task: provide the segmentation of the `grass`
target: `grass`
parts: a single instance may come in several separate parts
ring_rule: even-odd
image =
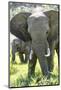
[[[11,57],[13,56],[10,56],[10,87],[21,87],[30,86],[34,86],[47,85],[58,85],[59,84],[59,80],[58,77],[59,79],[58,74],[59,76],[58,69],[58,58],[56,53],[55,51],[54,60],[54,69],[50,78],[51,79],[48,79],[42,75],[42,74],[38,60],[37,59],[37,64],[35,70],[35,76],[34,76],[30,78],[28,78],[28,64],[21,64],[20,60],[19,59],[18,54],[16,54],[16,64],[12,64],[11,61]]]

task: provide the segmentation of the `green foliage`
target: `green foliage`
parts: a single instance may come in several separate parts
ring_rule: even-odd
[[[57,61],[58,58],[56,54],[56,53],[55,51],[54,61],[54,65],[55,63],[54,68],[54,69],[52,73],[51,72],[51,76],[50,79],[48,79],[42,75],[42,74],[38,60],[37,59],[37,63],[35,71],[35,76],[32,76],[30,79],[28,76],[28,64],[23,64],[19,63],[18,64],[19,60],[17,62],[18,56],[18,54],[16,54],[16,60],[17,64],[12,64],[11,60],[10,62],[10,87],[20,87],[31,86],[35,86],[48,85],[58,85],[59,83],[59,79],[58,74],[59,76],[58,69],[58,59]],[[9,58],[11,59],[11,57]]]
[[[18,71],[16,67],[15,68],[11,62],[10,67],[10,74],[14,74]]]
[[[42,11],[53,10],[59,11],[58,10],[58,5],[54,5],[50,4],[52,5],[46,4],[35,4],[23,3],[14,3],[12,2],[9,4],[10,8],[10,20],[17,14],[20,12],[32,12],[33,9],[38,6],[42,8]]]

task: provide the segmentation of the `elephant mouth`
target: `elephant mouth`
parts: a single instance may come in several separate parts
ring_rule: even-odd
[[[50,48],[47,49],[47,54],[45,54],[45,57],[49,57],[50,55]]]
[[[49,57],[50,55],[50,48],[47,49],[47,54],[45,54],[45,57]],[[30,60],[32,60],[33,52],[33,50],[31,49],[29,57]]]

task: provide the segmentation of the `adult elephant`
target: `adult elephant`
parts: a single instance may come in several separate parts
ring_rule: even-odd
[[[49,32],[50,28],[49,30],[49,25],[48,21],[49,21],[47,16],[42,12],[38,10],[40,8],[36,8],[35,13],[33,10],[33,13],[29,16],[28,21],[28,30],[32,38],[32,42],[31,46],[33,51],[36,55],[37,56],[42,70],[43,74],[44,75],[49,76],[50,75],[47,63],[46,57],[49,56],[50,56],[49,44],[48,45],[47,36],[47,32]],[[44,54],[48,53],[47,54],[47,55]],[[47,52],[48,50],[49,52]]]
[[[46,67],[44,67],[45,65],[44,64],[44,60],[43,62],[40,60],[41,57],[42,61],[43,59],[40,54],[41,54],[40,51],[41,53],[43,48],[44,50],[43,45],[47,45],[46,44],[42,44],[41,43],[42,40],[45,42],[44,43],[46,42],[44,41],[45,40],[48,42],[50,50],[50,55],[51,56],[47,57],[47,61],[48,71],[51,72],[53,71],[54,65],[54,59],[53,61],[54,52],[55,48],[58,56],[58,60],[59,58],[59,20],[58,22],[59,18],[58,20],[59,14],[59,12],[58,11],[50,10],[51,11],[47,11],[43,13],[48,17],[49,21],[48,20],[49,27],[49,31],[47,33],[47,39],[45,34],[44,36],[44,34],[44,33],[43,29],[47,30],[46,29],[46,28],[43,27],[42,29],[41,27],[43,26],[40,26],[44,24],[42,21],[44,20],[41,20],[42,23],[40,23],[40,20],[41,16],[40,18],[40,13],[39,11],[39,15],[35,13],[29,17],[28,21],[29,31],[31,35],[32,39],[32,47],[33,47],[36,54],[37,55],[39,51],[39,58],[40,56],[39,60],[39,62],[41,62],[43,63],[41,63],[42,69]],[[59,59],[58,61],[58,66],[59,64]],[[46,38],[44,40],[43,39],[44,37]],[[43,38],[42,38],[42,36],[43,34]],[[40,42],[38,42],[39,39]],[[47,26],[46,23],[45,25]],[[41,48],[42,46],[42,50]],[[29,67],[30,68],[30,64]],[[30,71],[32,70],[28,70]],[[43,69],[42,71],[44,71]],[[33,62],[32,63],[33,65]],[[46,62],[45,63],[46,65]],[[46,73],[46,70],[45,71]]]
[[[50,51],[50,55],[51,56],[47,57],[48,69],[51,73],[52,72],[54,67],[54,59],[53,61],[54,54],[54,50],[56,50],[58,57],[58,65],[60,65],[59,58],[59,12],[58,11],[50,10],[51,11],[47,11],[43,13],[49,18],[49,27],[50,29],[47,33],[47,40],[49,44]]]
[[[21,39],[26,42],[28,41],[32,41],[32,39],[29,33],[28,32],[28,26],[27,21],[28,17],[32,14],[30,13],[24,12],[26,13],[20,13],[14,16],[10,22],[10,32],[16,36],[20,39]],[[52,45],[51,40],[53,41],[53,39],[55,43],[56,39],[53,38],[56,37],[58,34],[58,28],[54,29],[51,28],[53,26],[55,27],[58,23],[56,20],[57,19],[58,21],[57,17],[58,19],[58,12],[53,10],[49,10],[51,11],[47,11],[43,13],[48,17],[49,21],[49,26],[51,29],[50,29],[48,34],[47,32],[47,38],[49,45],[50,51],[51,51],[51,55],[48,59],[48,63],[50,70],[49,68],[50,71],[54,69],[50,67],[53,66],[53,58],[52,60],[53,55],[52,50],[53,52],[55,47],[57,52],[59,50],[58,47],[59,46],[58,43],[56,45]],[[29,67],[30,65],[29,70],[30,74],[32,74],[33,73],[35,69],[36,61],[37,56],[34,54],[33,58],[33,62],[31,59],[30,62]],[[52,33],[53,35],[55,37],[52,37]],[[57,24],[55,24],[56,21]],[[53,24],[51,23],[53,22]],[[51,46],[50,44],[50,42],[51,44]],[[52,46],[52,48],[50,47]],[[54,20],[54,23],[53,21]]]
[[[12,43],[12,63],[15,63],[15,55],[17,51],[19,54],[20,62],[23,63],[27,63],[28,59],[28,54],[27,53],[28,49],[27,51],[27,46],[24,42],[24,41],[21,40],[17,38],[18,39],[14,39]],[[23,55],[23,54],[25,54],[25,59]]]

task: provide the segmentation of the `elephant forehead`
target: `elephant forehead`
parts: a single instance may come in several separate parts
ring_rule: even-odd
[[[41,21],[44,22],[42,21],[47,22],[48,22],[48,18],[45,16],[37,16],[39,17],[35,16],[30,16],[28,19],[28,24],[30,22],[39,21],[37,22]]]
[[[47,29],[45,28],[49,29],[48,20],[48,18],[44,16],[40,16],[40,17],[35,18],[37,17],[30,17],[28,20],[28,26],[32,28],[37,28],[35,27],[39,28],[43,29],[41,28],[45,29],[43,28]]]
[[[32,33],[35,32],[36,34],[40,33],[38,34],[42,33],[46,33],[49,29],[49,27],[48,23],[43,22],[39,21],[41,22],[35,21],[37,22],[32,23],[29,25],[28,26],[28,31]]]
[[[34,13],[28,17],[33,17],[37,18],[41,16],[44,16],[45,18],[45,14],[41,12],[38,12]]]

